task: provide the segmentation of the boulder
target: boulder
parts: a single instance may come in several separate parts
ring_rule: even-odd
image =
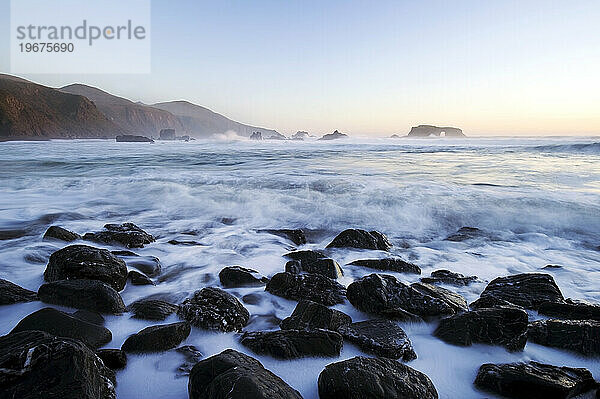
[[[563,320],[551,319],[549,320],[541,320],[535,321],[529,325],[528,333],[528,339],[533,342],[541,345],[573,351],[586,356],[595,356],[600,355],[600,322],[589,320]]]
[[[196,327],[212,330],[219,330],[224,332],[239,331],[248,323],[250,314],[246,308],[232,295],[219,288],[212,287],[208,287],[195,292],[192,298],[186,299],[176,313],[182,318],[186,320]]]
[[[96,355],[102,360],[105,366],[113,370],[119,370],[125,368],[127,364],[127,360],[126,353],[119,349],[101,349],[96,351]]]
[[[421,269],[417,265],[403,261],[402,259],[396,258],[386,258],[382,259],[365,259],[353,261],[348,265],[359,266],[379,270],[398,272],[405,273],[421,274]]]
[[[468,310],[468,306],[466,300],[461,295],[447,289],[443,288],[430,284],[417,282],[410,285],[410,287],[414,289],[424,295],[438,299],[444,302],[453,309],[455,313],[463,312]]]
[[[129,312],[133,313],[132,318],[140,319],[161,321],[166,319],[170,315],[178,311],[178,306],[162,300],[154,299],[142,299],[132,303],[128,307]]]
[[[150,326],[128,337],[122,345],[121,350],[125,352],[137,353],[144,352],[157,352],[164,351],[175,348],[184,340],[188,337],[191,331],[191,327],[189,323],[185,322],[179,322],[170,324]]]
[[[350,248],[365,249],[389,251],[392,246],[385,235],[379,232],[375,231],[368,232],[364,230],[356,229],[347,229],[337,235],[331,243],[327,245],[327,248]]]
[[[94,280],[59,280],[44,284],[39,288],[38,295],[41,301],[51,304],[95,311],[100,313],[117,314],[121,313],[125,311],[125,306],[119,293],[108,285],[100,281]]]
[[[336,279],[343,276],[343,271],[341,267],[335,260],[328,258],[323,258],[310,262],[301,262],[300,265],[301,270],[305,272],[315,274],[319,274],[329,278]]]
[[[280,324],[280,328],[284,330],[291,329],[299,330],[310,329],[325,329],[335,331],[342,326],[349,325],[352,321],[351,317],[340,311],[329,308],[321,304],[307,300],[303,300],[298,303],[290,317],[284,319]]]
[[[538,313],[547,316],[554,318],[577,320],[591,320],[600,321],[600,304],[591,303],[573,300],[571,299],[566,299],[565,303],[547,302],[541,304],[538,308]]]
[[[258,271],[240,266],[230,266],[222,269],[219,274],[219,279],[224,288],[243,287],[248,287],[265,285],[269,280],[265,277],[260,275]]]
[[[436,271],[432,272],[430,277],[421,278],[421,282],[432,284],[441,283],[458,286],[465,286],[470,284],[473,282],[478,280],[477,276],[464,276],[463,274],[452,272],[448,270],[441,269]]]
[[[312,262],[322,258],[328,257],[322,252],[313,250],[302,250],[300,251],[295,251],[284,254],[283,256],[290,259],[302,262]]]
[[[384,358],[355,357],[347,360],[330,364],[320,373],[318,380],[319,399],[386,399],[391,398],[414,399],[438,399],[438,394],[431,380],[424,374],[395,360]]]
[[[43,237],[44,240],[50,239],[54,239],[62,241],[69,242],[81,239],[82,237],[78,234],[70,231],[58,226],[50,226],[46,231]]]
[[[81,320],[100,326],[104,326],[105,322],[104,317],[100,313],[92,311],[86,310],[78,310],[72,314],[72,316]]]
[[[84,245],[71,245],[55,252],[50,256],[48,264],[44,273],[44,277],[46,281],[51,282],[59,280],[73,280],[78,279],[102,281],[118,291],[122,290],[125,286],[127,277],[127,268],[124,262],[109,251]]]
[[[198,362],[191,370],[188,386],[189,399],[207,399],[216,398],[239,399],[302,399],[301,395],[273,373],[265,369],[259,361],[251,357],[231,349],[227,349],[219,354]]]
[[[87,347],[79,341],[61,337],[56,337],[41,331],[24,331],[0,337],[0,398],[38,399],[42,398],[55,399],[116,399],[115,389],[116,381],[114,373]]]
[[[112,335],[110,331],[104,327],[93,324],[74,317],[68,314],[52,308],[44,308],[27,316],[20,321],[11,332],[11,334],[26,331],[30,331],[39,330],[55,336],[75,339],[79,340],[91,348],[95,349],[106,344],[111,341]]]
[[[302,245],[307,243],[307,241],[303,230],[299,229],[267,229],[263,230],[259,230],[259,232],[263,232],[275,235],[281,237],[285,238],[291,241],[296,245]]]
[[[527,363],[497,364],[483,364],[480,368],[474,383],[479,389],[509,398],[522,399],[565,399],[572,398],[596,388],[598,384],[594,380],[591,373],[587,369],[580,368],[560,367],[531,361]]]
[[[284,359],[292,359],[306,357],[332,357],[339,356],[343,345],[343,338],[339,333],[323,329],[315,330],[291,330],[265,331],[247,332],[243,334],[240,343],[258,354],[269,355],[275,358]]]
[[[305,274],[297,275],[286,272],[275,274],[266,286],[265,290],[270,293],[284,298],[298,301],[303,299],[307,299],[325,305],[330,306],[344,302],[344,298],[346,291],[344,287],[335,281],[327,277],[316,274]]]
[[[155,283],[148,277],[146,275],[134,270],[133,271],[129,271],[128,275],[128,279],[131,283],[133,285],[155,285]]]
[[[448,343],[463,346],[469,346],[473,343],[480,343],[503,346],[512,351],[519,351],[523,350],[527,340],[528,315],[525,311],[513,308],[488,308],[457,314],[441,320],[433,335]]]
[[[5,305],[18,303],[25,302],[29,302],[38,300],[37,294],[35,292],[27,290],[11,282],[6,280],[0,279],[0,305]]]
[[[376,319],[363,321],[339,327],[338,331],[344,338],[360,347],[363,351],[374,354],[378,356],[406,361],[415,360],[417,356],[407,335],[396,323],[388,320]]]
[[[82,237],[85,240],[112,245],[114,244],[123,246],[129,248],[142,248],[146,244],[154,242],[155,238],[134,224],[132,223],[125,223],[121,224],[106,224],[103,231],[87,233]]]

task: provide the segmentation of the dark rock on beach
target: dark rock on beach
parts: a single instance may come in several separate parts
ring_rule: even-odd
[[[560,367],[531,361],[527,363],[497,364],[483,364],[480,368],[474,383],[478,388],[507,398],[524,399],[568,399],[590,391],[598,386],[589,370],[581,368]]]
[[[128,280],[132,283],[130,284],[138,286],[141,285],[155,285],[155,283],[147,276],[137,271],[133,270],[134,271],[129,271],[128,276]]]
[[[379,270],[406,273],[421,274],[421,270],[419,266],[402,260],[398,258],[386,258],[382,259],[365,259],[353,261],[348,265],[359,266]]]
[[[469,346],[474,343],[480,343],[503,346],[512,351],[518,351],[523,350],[527,340],[528,315],[525,311],[513,308],[491,308],[471,311],[451,316],[442,320],[434,332],[435,336],[449,343],[462,346]]]
[[[250,315],[247,309],[232,295],[219,288],[212,287],[208,287],[195,292],[192,298],[186,299],[176,313],[182,318],[186,320],[196,327],[212,330],[219,330],[224,332],[239,331],[248,323]]]
[[[442,270],[437,270],[431,273],[430,277],[421,278],[421,282],[432,284],[441,283],[458,286],[465,286],[470,284],[478,279],[477,276],[464,276],[463,274],[457,273],[448,270],[440,269]]]
[[[96,355],[102,360],[105,366],[113,370],[119,370],[125,368],[127,364],[127,357],[125,352],[119,349],[101,349],[96,351]]]
[[[95,325],[104,326],[105,322],[104,317],[100,313],[92,311],[86,310],[78,310],[72,314],[72,316],[79,319]]]
[[[175,348],[184,340],[188,337],[191,331],[191,327],[189,323],[185,322],[179,322],[170,324],[152,326],[145,328],[137,333],[130,336],[126,339],[121,348],[125,352],[137,353],[142,352],[157,352],[164,351]]]
[[[297,330],[310,329],[326,329],[336,331],[342,326],[349,325],[352,321],[351,317],[342,312],[312,301],[306,300],[302,300],[297,305],[291,315],[283,320],[280,325],[280,329],[293,329]]]
[[[259,361],[251,357],[231,349],[227,349],[219,354],[198,362],[191,370],[188,386],[189,399],[196,399],[226,398],[231,399],[302,399],[301,395],[276,375],[265,369]]]
[[[578,301],[566,298],[565,303],[547,302],[541,304],[538,308],[538,313],[547,316],[555,318],[575,320],[591,320],[600,321],[600,304]]]
[[[290,259],[298,261],[302,263],[306,262],[308,263],[313,262],[319,259],[328,257],[322,252],[313,250],[303,250],[299,251],[295,251],[284,254],[283,256]]]
[[[42,398],[53,399],[116,399],[115,387],[116,383],[114,372],[107,367],[89,348],[79,341],[61,337],[56,337],[41,331],[25,331],[0,337],[0,399],[38,399]]]
[[[129,305],[127,310],[133,313],[133,318],[148,320],[152,320],[161,321],[166,319],[170,315],[178,311],[178,306],[162,300],[154,299],[141,299]]]
[[[318,390],[320,399],[384,399],[391,398],[414,399],[438,399],[438,394],[431,380],[424,374],[395,360],[383,358],[355,357],[347,360],[327,365],[318,377]]]
[[[0,279],[0,305],[5,305],[17,303],[26,302],[36,301],[38,298],[36,293],[23,288],[11,282],[6,280]]]
[[[119,293],[108,285],[100,281],[94,280],[59,280],[43,284],[38,291],[38,296],[43,302],[57,305],[89,310],[101,313],[118,314],[125,311],[125,306]]]
[[[316,274],[304,274],[298,275],[285,272],[274,275],[266,286],[265,290],[270,293],[287,299],[298,300],[306,299],[329,306],[345,302],[344,301],[346,290],[342,285],[327,277]]]
[[[586,356],[595,356],[600,355],[600,322],[589,320],[563,320],[552,319],[548,320],[538,320],[530,324],[528,331],[528,339],[533,342],[541,345],[573,351]]]
[[[69,242],[77,240],[83,238],[78,234],[70,231],[59,226],[50,226],[46,231],[42,239],[54,239],[62,241]]]
[[[260,286],[264,285],[268,282],[267,278],[259,274],[259,272],[255,270],[238,266],[230,266],[222,269],[219,274],[219,279],[224,288]]]
[[[455,313],[466,311],[468,310],[468,306],[466,300],[461,295],[447,289],[436,286],[431,284],[423,283],[414,283],[409,286],[422,294],[442,301],[452,308]]]
[[[302,245],[307,243],[306,237],[303,230],[299,229],[267,229],[263,230],[259,230],[259,232],[265,232],[271,234],[288,239],[296,245]]]
[[[335,260],[328,258],[323,258],[310,262],[306,261],[300,263],[300,267],[302,271],[309,273],[315,274],[319,274],[330,278],[335,279],[339,278],[343,276],[343,271],[341,267]]]
[[[483,236],[483,232],[480,229],[472,227],[462,227],[455,233],[451,235],[446,238],[447,241],[461,242],[467,240]]]
[[[134,224],[132,223],[125,223],[121,224],[106,224],[103,231],[87,233],[83,236],[83,240],[87,240],[100,243],[121,245],[128,248],[141,248],[146,244],[154,242],[155,238]]]
[[[84,245],[71,245],[55,252],[51,255],[47,266],[44,275],[45,280],[51,282],[59,280],[70,280],[77,279],[98,280],[107,284],[118,291],[122,290],[125,286],[127,277],[127,268],[124,261],[118,258],[109,251]]]
[[[95,349],[110,342],[112,338],[111,332],[105,328],[79,319],[58,310],[51,308],[44,308],[33,313],[27,316],[20,321],[11,332],[11,334],[26,331],[30,331],[39,330],[60,337],[70,338],[80,340],[91,348]]]
[[[276,358],[283,359],[292,359],[306,357],[332,357],[339,356],[343,343],[343,338],[339,333],[328,330],[321,329],[317,330],[293,330],[288,330],[247,332],[243,334],[240,343],[258,354],[269,355]]]
[[[344,338],[360,347],[363,351],[372,353],[378,356],[406,361],[415,360],[417,356],[407,335],[396,323],[388,320],[376,319],[353,323],[345,326],[341,326],[338,330]]]
[[[327,248],[350,248],[365,249],[389,251],[392,246],[385,235],[379,232],[375,231],[368,232],[368,231],[357,229],[347,229],[337,235],[331,243],[327,245]]]

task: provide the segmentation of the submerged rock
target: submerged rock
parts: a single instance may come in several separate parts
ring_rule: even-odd
[[[227,349],[219,354],[199,362],[191,369],[188,386],[189,399],[225,398],[232,399],[302,399],[301,395],[280,378],[268,370],[256,359],[231,349]]]
[[[396,323],[388,320],[375,319],[349,324],[351,325],[341,326],[338,330],[342,335],[346,339],[360,347],[363,351],[372,353],[378,356],[406,361],[415,360],[417,356],[407,335]]]
[[[94,280],[59,280],[44,284],[39,288],[38,295],[43,302],[58,305],[94,311],[101,313],[118,314],[125,311],[125,306],[119,293],[108,285],[100,281]]]
[[[63,228],[59,226],[50,226],[44,234],[43,239],[54,239],[69,242],[77,240],[83,238],[78,234],[70,231]]]
[[[422,282],[431,284],[440,283],[448,284],[458,286],[465,286],[470,284],[478,279],[477,276],[464,276],[463,274],[452,272],[448,270],[441,269],[436,271],[432,272],[430,277],[421,278]]]
[[[266,291],[278,296],[288,299],[297,300],[307,299],[325,305],[330,306],[344,302],[344,298],[346,291],[344,287],[335,281],[327,277],[316,274],[307,274],[297,275],[286,272],[282,272],[273,276],[265,288]]]
[[[150,278],[143,274],[137,271],[130,271],[128,274],[128,279],[131,283],[133,285],[155,285],[155,284]]]
[[[61,337],[56,337],[41,331],[24,331],[0,337],[0,398],[37,399],[43,398],[54,399],[116,399],[115,389],[116,381],[114,373],[87,347],[79,341]]]
[[[383,358],[355,357],[347,360],[330,364],[320,373],[318,380],[319,399],[360,399],[364,398],[375,399],[400,398],[405,399],[438,399],[438,394],[431,380],[424,374],[395,360]]]
[[[230,266],[222,269],[219,274],[219,279],[224,288],[260,286],[264,285],[268,282],[267,278],[259,274],[259,272],[255,270],[238,266]]]
[[[391,271],[404,273],[408,273],[421,274],[421,270],[419,266],[402,260],[398,258],[386,258],[382,259],[365,259],[353,261],[349,265],[359,266],[378,270]]]
[[[128,310],[133,313],[133,318],[140,319],[161,321],[166,319],[170,315],[178,311],[178,306],[162,300],[148,299],[143,299],[132,303],[128,306]]]
[[[96,355],[102,360],[105,366],[113,370],[119,370],[125,368],[127,364],[127,357],[125,352],[119,349],[101,349],[96,351]]]
[[[185,359],[183,363],[177,368],[178,376],[188,376],[192,370],[193,366],[201,360],[202,356],[201,352],[193,345],[187,345],[176,348],[175,351],[183,355]]]
[[[560,367],[531,361],[527,363],[497,364],[483,364],[480,368],[474,383],[479,389],[510,398],[523,399],[568,399],[596,388],[598,384],[594,380],[591,373],[587,369],[580,368]]]
[[[589,320],[561,320],[551,319],[549,320],[538,320],[530,324],[528,331],[528,337],[530,341],[541,345],[573,351],[586,356],[600,355],[600,322]]]
[[[571,299],[566,299],[565,303],[547,302],[541,304],[538,308],[538,313],[549,317],[574,320],[591,320],[600,321],[600,304],[590,303],[580,301],[576,301]]]
[[[276,358],[283,359],[292,359],[306,357],[332,357],[339,356],[343,343],[343,338],[339,333],[323,329],[315,330],[294,330],[290,329],[288,330],[247,332],[243,334],[240,343],[258,354],[269,355]]]
[[[124,261],[118,258],[109,251],[84,245],[71,245],[55,252],[50,256],[48,264],[44,273],[45,280],[51,282],[59,280],[71,280],[78,279],[102,281],[118,291],[122,290],[125,286],[127,277],[127,268]]]
[[[219,330],[224,332],[239,331],[248,323],[250,314],[246,308],[232,295],[219,288],[212,287],[208,287],[195,292],[192,298],[186,299],[176,313],[182,318],[186,320],[196,327],[212,330]]]
[[[162,266],[160,261],[157,257],[151,256],[141,256],[129,251],[112,251],[112,253],[120,257],[124,260],[126,264],[129,268],[133,268],[149,277],[155,277],[161,274]]]
[[[312,301],[306,300],[302,300],[296,306],[292,314],[281,322],[280,328],[284,330],[289,329],[301,330],[306,329],[325,329],[335,331],[342,326],[349,325],[352,321],[351,317],[342,312]]]
[[[368,232],[360,229],[347,229],[337,235],[331,243],[327,245],[327,248],[350,248],[365,249],[389,251],[392,246],[385,235],[379,232],[375,231]]]
[[[125,223],[121,224],[106,224],[103,231],[87,233],[83,236],[83,239],[100,243],[109,244],[116,244],[124,246],[128,248],[141,248],[145,245],[155,241],[154,237],[143,230],[133,223]]]
[[[503,346],[512,351],[518,351],[523,350],[527,340],[528,315],[525,311],[513,308],[491,308],[471,311],[451,316],[442,320],[434,332],[435,336],[449,343],[464,346],[469,346],[473,343],[480,343]]]
[[[29,302],[38,300],[37,294],[34,292],[23,288],[11,282],[6,280],[0,279],[0,305],[5,305],[24,302]]]
[[[299,229],[266,229],[264,230],[259,230],[259,232],[264,232],[285,238],[289,239],[291,241],[296,245],[302,245],[307,243],[306,237],[303,230]]]
[[[179,322],[170,324],[152,326],[145,328],[137,333],[130,336],[126,339],[121,348],[125,352],[139,353],[140,352],[157,352],[164,351],[175,348],[184,340],[188,337],[191,331],[191,327],[189,323],[185,322]]]

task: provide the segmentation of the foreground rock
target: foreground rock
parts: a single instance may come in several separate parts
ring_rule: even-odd
[[[219,354],[198,362],[191,371],[188,386],[189,399],[225,398],[232,399],[302,399],[301,395],[273,373],[265,369],[258,360],[231,349],[227,349]]]
[[[38,300],[36,293],[23,288],[11,282],[6,280],[0,279],[0,305],[5,305],[24,302],[29,302]]]
[[[258,271],[240,266],[229,266],[231,267],[226,267],[220,271],[219,276],[220,282],[225,288],[242,287],[248,287],[265,285],[269,280],[265,277],[260,275]]]
[[[264,230],[260,230],[260,232],[264,232],[285,238],[289,239],[291,241],[296,245],[302,245],[307,243],[306,237],[303,230],[299,229],[266,229]]]
[[[321,304],[307,300],[302,300],[296,306],[291,316],[283,320],[279,327],[284,330],[289,329],[301,330],[308,329],[325,329],[333,331],[337,331],[339,327],[349,325],[352,321],[351,317],[342,312],[327,307]]]
[[[368,232],[360,229],[347,229],[336,236],[332,242],[326,246],[329,248],[350,248],[365,249],[389,251],[392,246],[385,235],[379,232],[375,231]]]
[[[538,309],[538,313],[555,318],[577,320],[591,320],[600,321],[600,304],[591,303],[566,299],[564,303],[547,302],[540,305]]]
[[[93,280],[99,280],[109,285],[115,290],[120,291],[125,287],[127,276],[127,268],[124,261],[118,258],[109,251],[84,245],[71,245],[55,252],[50,256],[48,264],[44,273],[45,280],[51,282],[59,280],[72,280],[76,279]]]
[[[527,340],[528,315],[525,311],[513,308],[490,308],[471,311],[442,319],[434,332],[435,336],[446,342],[457,345],[468,346],[474,343],[480,343],[503,346],[512,351],[518,351],[523,350]]]
[[[311,262],[305,261],[300,263],[300,270],[304,272],[315,274],[319,274],[329,278],[335,279],[339,278],[343,276],[343,271],[341,267],[335,260],[328,258],[322,258]]]
[[[126,353],[119,349],[101,349],[96,351],[96,355],[102,360],[105,366],[113,370],[119,370],[125,368],[127,364],[127,358]]]
[[[293,330],[289,330],[247,332],[242,336],[240,343],[258,354],[267,355],[281,359],[292,359],[306,357],[332,357],[339,356],[343,345],[343,338],[339,333],[323,329],[317,330]]]
[[[133,314],[132,318],[161,321],[164,320],[170,315],[178,311],[178,306],[162,300],[146,299],[141,299],[129,305],[128,310]]]
[[[43,331],[54,336],[70,338],[79,340],[91,348],[95,349],[106,344],[111,341],[112,335],[110,331],[104,327],[81,320],[70,315],[52,308],[44,308],[33,313],[27,316],[19,322],[11,332],[11,334],[26,331],[32,331],[36,330]]]
[[[391,271],[403,273],[408,273],[421,274],[421,270],[420,267],[414,264],[406,262],[401,259],[397,258],[386,258],[384,259],[369,259],[357,260],[350,263],[350,265],[359,266],[378,270]]]
[[[421,282],[433,284],[440,283],[448,284],[458,286],[465,286],[470,284],[478,279],[477,276],[464,276],[463,274],[457,273],[442,269],[432,272],[430,277],[421,278]]]
[[[155,238],[134,224],[132,223],[125,223],[121,224],[106,224],[103,231],[87,233],[83,236],[83,239],[100,243],[109,244],[116,244],[124,246],[128,248],[142,248],[146,244],[154,242]]]
[[[79,341],[66,338],[59,338],[40,331],[25,331],[0,337],[0,397],[4,398],[35,399],[43,398],[68,399],[116,399],[115,387],[116,382],[114,373],[87,347]]]
[[[411,399],[438,399],[438,394],[431,380],[424,374],[397,361],[383,358],[375,358],[355,357],[351,359],[327,365],[318,377],[318,390],[320,399],[357,399],[361,398],[380,399],[394,398]]]
[[[83,238],[78,234],[70,231],[59,226],[50,226],[46,231],[43,237],[44,240],[50,239],[54,239],[62,241],[69,242],[77,240]]]
[[[284,298],[298,301],[306,299],[328,306],[343,303],[346,291],[344,287],[335,281],[327,277],[316,274],[308,274],[298,275],[287,272],[275,274],[266,286],[265,290],[273,294]]]
[[[496,278],[490,282],[480,296],[481,297],[470,306],[473,308],[478,308],[483,306],[478,302],[482,301],[487,305],[496,303],[499,304],[508,303],[528,309],[537,310],[541,304],[546,302],[563,303],[564,299],[562,294],[551,275],[539,273],[526,273]]]
[[[145,328],[137,333],[130,336],[126,339],[121,348],[125,352],[139,353],[142,352],[157,352],[164,351],[175,348],[184,340],[188,337],[191,331],[191,327],[189,323],[185,322],[179,322],[170,324],[152,326]]]
[[[530,341],[541,345],[573,351],[586,356],[593,356],[600,355],[600,322],[589,320],[541,320],[531,323],[528,330],[528,337]]]
[[[185,300],[176,313],[181,317],[197,327],[212,330],[219,330],[224,332],[239,331],[248,323],[250,315],[248,311],[235,297],[221,289],[213,287],[207,287],[194,293],[193,297]]]
[[[563,399],[572,398],[596,388],[597,384],[588,370],[581,368],[559,367],[531,361],[527,363],[499,364],[485,364],[481,366],[474,383],[480,389],[509,398],[530,399]]]
[[[415,360],[417,356],[407,335],[397,324],[392,321],[377,319],[353,323],[346,326],[341,326],[338,330],[344,338],[360,347],[363,351],[374,354],[378,356],[406,361]]]
[[[44,284],[39,288],[38,295],[43,302],[57,305],[89,310],[101,313],[118,314],[125,311],[125,306],[119,293],[105,283],[95,280],[60,280]]]
[[[141,285],[155,285],[153,281],[148,277],[146,275],[134,270],[128,272],[128,280],[132,283],[130,284],[138,286]]]

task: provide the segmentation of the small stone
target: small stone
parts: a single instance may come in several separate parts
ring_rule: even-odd
[[[392,246],[385,235],[379,232],[375,231],[368,232],[368,231],[357,229],[347,229],[336,236],[332,242],[326,246],[329,248],[350,248],[365,249],[389,251]]]
[[[182,318],[186,320],[196,327],[212,330],[219,330],[224,332],[239,331],[248,324],[250,315],[247,309],[232,295],[219,288],[213,287],[208,287],[195,292],[192,298],[186,299],[176,313]]]
[[[316,274],[306,274],[296,275],[285,272],[274,275],[266,286],[265,290],[275,295],[288,299],[297,300],[307,299],[329,306],[344,302],[344,298],[346,290],[342,285],[327,277]]]
[[[81,239],[82,237],[78,234],[70,231],[58,226],[52,226],[48,228],[43,237],[44,240],[50,239],[54,239],[69,242]]]
[[[104,230],[92,233],[86,233],[83,237],[83,239],[100,243],[109,244],[117,244],[129,248],[142,248],[145,244],[149,244],[155,241],[154,237],[132,223],[125,223],[121,224],[107,224],[104,226]]]
[[[255,270],[238,266],[230,266],[222,269],[219,274],[219,278],[223,287],[227,288],[240,287],[248,287],[265,285],[268,281],[268,279],[260,274]]]
[[[364,351],[383,357],[394,359],[400,359],[404,361],[415,360],[417,356],[407,335],[396,323],[388,320],[375,319],[349,324],[351,325],[341,326],[338,330],[344,338],[357,345]]]

